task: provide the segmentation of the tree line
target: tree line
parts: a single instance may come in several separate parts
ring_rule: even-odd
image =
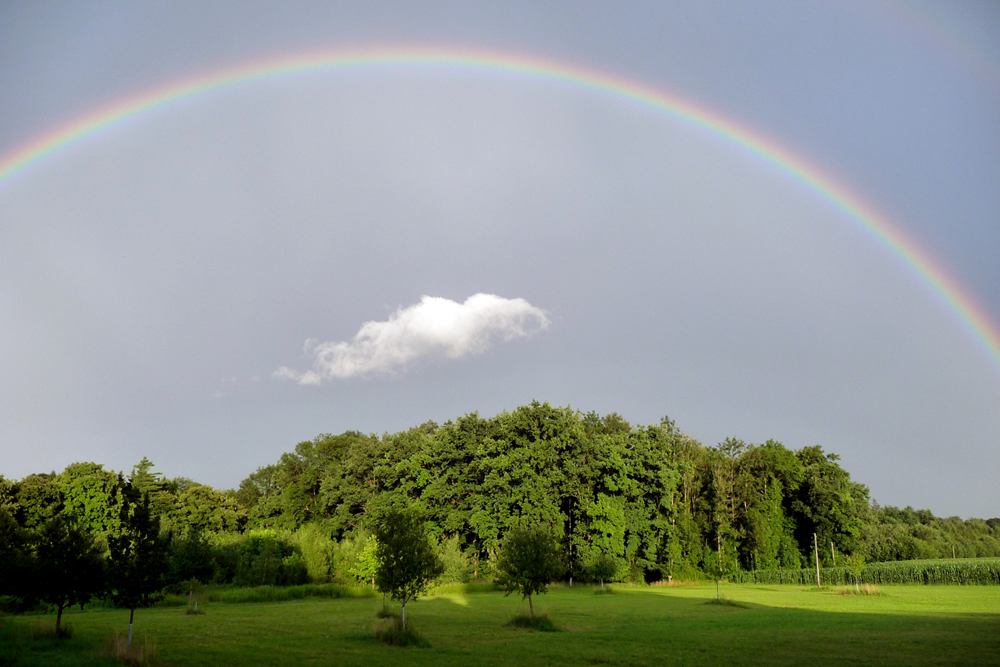
[[[163,562],[159,585],[178,589],[192,581],[246,585],[373,581],[374,528],[388,514],[403,510],[421,515],[442,562],[441,582],[494,576],[504,538],[519,528],[546,525],[555,534],[564,580],[650,580],[724,571],[796,568],[812,563],[816,543],[823,567],[853,553],[873,562],[920,558],[1000,556],[1000,520],[936,518],[929,511],[880,507],[838,462],[838,457],[816,446],[792,450],[775,441],[753,444],[733,438],[705,447],[666,418],[654,425],[634,426],[615,413],[603,416],[537,402],[489,418],[472,413],[441,425],[429,422],[402,432],[378,436],[356,432],[317,436],[249,475],[235,490],[222,491],[184,478],[166,479],[144,458],[126,477],[93,463],[75,463],[60,473],[30,475],[16,482],[0,477],[0,549],[19,550],[21,562],[43,559],[50,534],[75,531],[78,552],[90,554],[109,572],[126,570],[109,564],[140,543]],[[10,592],[9,577],[0,571],[0,595]],[[120,590],[108,582],[104,591]]]

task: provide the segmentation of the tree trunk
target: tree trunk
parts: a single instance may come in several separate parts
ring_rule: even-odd
[[[529,593],[528,597],[529,603],[529,609],[531,618],[534,619],[534,615],[532,597],[530,593]]]
[[[63,611],[64,607],[64,603],[59,603],[57,608],[56,635],[58,639],[60,631],[61,623],[61,618]]]
[[[856,584],[856,592],[859,593],[859,583],[858,578],[859,577],[855,576]]]
[[[406,624],[405,616],[405,602],[404,600],[402,604],[401,625],[403,630],[405,630],[405,622]]]
[[[604,590],[604,586],[603,577],[600,581],[601,585],[601,589],[602,591]]]
[[[129,654],[131,654],[132,640],[132,634],[135,608],[134,607],[130,609],[130,616],[128,633],[127,644]]]

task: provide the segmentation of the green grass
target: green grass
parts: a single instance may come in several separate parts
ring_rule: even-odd
[[[388,646],[373,638],[374,615],[381,606],[381,598],[307,598],[270,603],[244,604],[205,602],[205,616],[185,616],[183,608],[154,608],[136,612],[136,630],[156,645],[158,661],[166,667],[213,665],[471,665],[738,665],[1000,665],[1000,588],[983,586],[882,586],[885,596],[841,595],[837,590],[815,591],[803,586],[721,585],[723,595],[735,604],[705,604],[715,597],[715,583],[694,586],[654,587],[617,585],[615,595],[594,596],[592,586],[556,587],[535,599],[536,613],[546,614],[564,632],[537,632],[510,626],[510,617],[527,611],[527,603],[495,592],[450,592],[407,604],[407,620],[414,623],[430,648]],[[98,610],[63,614],[75,627],[71,640],[31,640],[25,634],[37,620],[54,621],[54,616],[8,617],[0,618],[0,662],[12,655],[19,643],[23,648],[17,665],[120,665],[100,653],[114,634],[127,628],[128,611]]]

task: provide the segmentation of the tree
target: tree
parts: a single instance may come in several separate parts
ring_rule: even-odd
[[[56,634],[61,633],[61,616],[65,608],[77,604],[83,605],[104,589],[102,549],[96,543],[93,535],[73,525],[64,516],[57,516],[45,522],[34,537],[34,553],[32,572],[26,587],[26,597],[40,600],[57,606]]]
[[[422,518],[413,510],[390,509],[381,519],[375,529],[377,568],[375,575],[376,587],[402,604],[401,625],[405,629],[405,608],[407,601],[415,599],[424,592],[431,581],[443,573],[444,568],[429,538]]]
[[[720,540],[718,551],[710,551],[705,558],[705,570],[716,583],[717,587],[717,600],[720,600],[719,585],[720,581],[733,573],[736,569],[736,565],[733,557],[726,557],[724,546]]]
[[[865,567],[865,557],[860,553],[856,552],[846,557],[845,562],[846,569],[851,573],[855,580],[856,586],[856,592],[859,592],[859,579]]]
[[[378,542],[374,536],[365,536],[365,545],[358,557],[354,566],[350,569],[350,573],[361,581],[366,582],[370,581],[373,589],[375,588],[375,579],[380,563],[377,556]]]
[[[0,596],[11,595],[17,596],[21,594],[22,585],[29,572],[30,563],[29,554],[29,536],[27,531],[23,530],[4,508],[0,506]]]
[[[164,576],[168,568],[167,553],[167,543],[159,538],[159,518],[151,515],[148,496],[144,496],[141,503],[129,503],[123,510],[121,533],[109,537],[109,559],[108,566],[109,582],[115,604],[130,610],[128,637],[128,646],[131,651],[132,632],[135,609],[147,606],[160,599]]]
[[[528,598],[530,614],[534,618],[532,595],[546,593],[549,584],[564,572],[559,556],[559,544],[549,528],[541,526],[531,528],[515,528],[509,532],[500,552],[497,566],[498,574],[495,582],[506,591],[506,596],[515,591],[522,593],[522,599]]]
[[[601,589],[604,590],[604,581],[612,579],[618,571],[618,562],[608,554],[600,553],[594,560],[590,568],[592,577],[599,580],[601,584]]]

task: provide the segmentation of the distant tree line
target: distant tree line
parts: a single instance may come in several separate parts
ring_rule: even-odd
[[[74,551],[104,573],[95,595],[113,596],[128,609],[148,603],[147,589],[182,589],[191,582],[249,585],[329,582],[374,584],[379,519],[401,509],[421,516],[442,564],[437,581],[463,581],[494,576],[500,546],[513,530],[545,525],[555,534],[564,580],[648,580],[735,571],[802,567],[812,564],[815,533],[823,567],[849,554],[860,554],[870,562],[923,558],[1000,556],[1000,519],[935,518],[929,511],[878,506],[838,463],[838,457],[816,445],[793,451],[772,440],[757,445],[730,438],[712,448],[702,445],[665,418],[657,425],[633,426],[615,413],[603,416],[535,402],[488,419],[471,413],[440,426],[432,422],[402,432],[377,436],[354,432],[316,437],[248,476],[236,490],[220,491],[184,478],[164,479],[145,458],[125,477],[93,463],[74,463],[60,473],[30,475],[18,481],[0,480],[0,593],[58,605],[78,604],[85,595],[43,596],[40,581],[49,544],[76,539]],[[143,571],[136,559],[158,563],[149,581],[132,584],[114,578]],[[11,567],[36,574],[13,578]]]

